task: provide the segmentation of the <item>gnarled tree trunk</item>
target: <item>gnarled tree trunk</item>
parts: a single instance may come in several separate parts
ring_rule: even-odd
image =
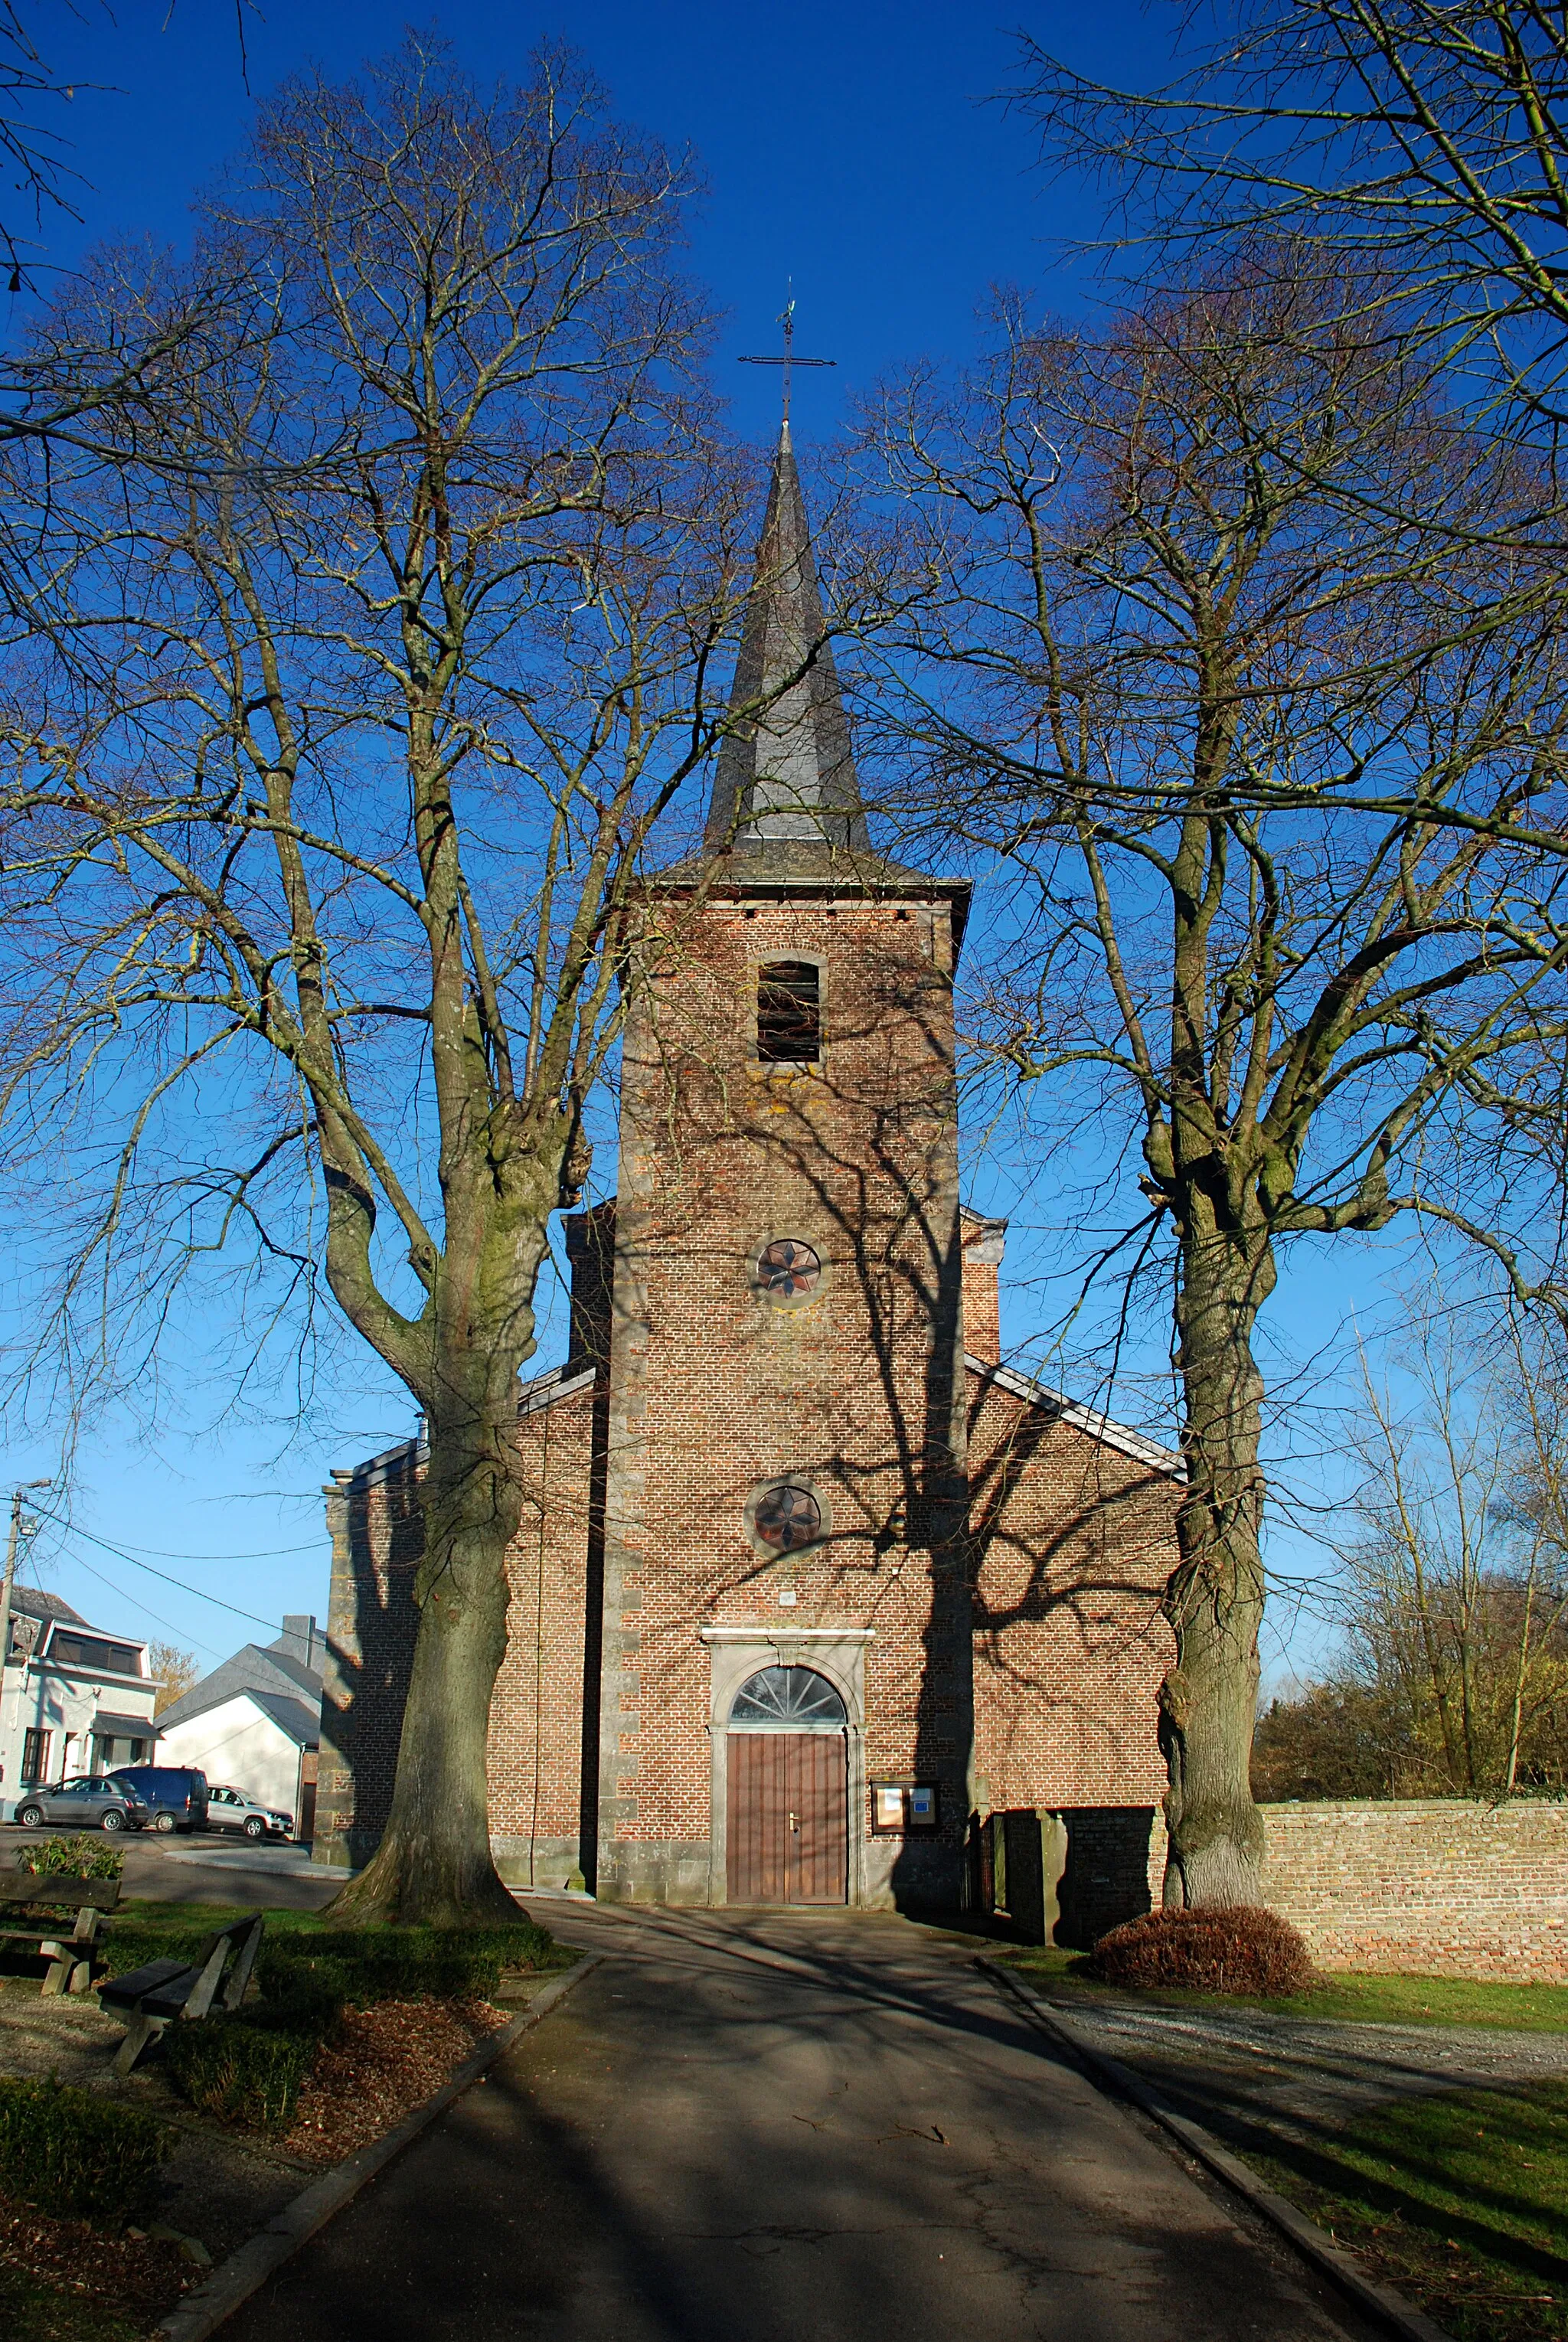
[[[1175,1306],[1185,1421],[1183,1446],[1188,1484],[1176,1517],[1178,1563],[1166,1586],[1163,1606],[1175,1638],[1176,1655],[1161,1690],[1159,1735],[1170,1775],[1165,1807],[1169,1842],[1164,1898],[1166,1907],[1261,1902],[1263,1830],[1250,1788],[1250,1758],[1259,1678],[1258,1636],[1265,1600],[1260,1536],[1263,1485],[1259,1458],[1263,1385],[1250,1346],[1256,1314],[1275,1281],[1268,1243],[1221,1232],[1202,1197],[1190,1204]]]
[[[507,1583],[504,1560],[521,1513],[514,1384],[506,1406],[450,1405],[429,1417],[429,1464],[422,1492],[425,1545],[414,1584],[419,1622],[389,1820],[376,1854],[330,1906],[333,1923],[355,1924],[374,1920],[465,1924],[491,1914],[498,1920],[515,1920],[518,1908],[495,1871],[490,1843],[486,1740],[494,1684],[506,1647]]]

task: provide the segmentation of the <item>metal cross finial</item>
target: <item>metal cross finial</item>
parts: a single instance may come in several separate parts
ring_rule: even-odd
[[[794,350],[794,326],[795,302],[793,294],[793,280],[790,280],[788,300],[777,321],[783,328],[784,348],[782,355],[744,355],[738,362],[782,367],[783,420],[787,426],[790,417],[792,370],[794,366],[825,367],[836,365],[836,360],[797,356]]]

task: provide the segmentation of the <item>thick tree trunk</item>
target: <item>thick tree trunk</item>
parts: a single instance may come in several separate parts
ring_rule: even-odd
[[[1177,1644],[1175,1660],[1161,1689],[1159,1731],[1170,1778],[1165,1801],[1169,1847],[1163,1898],[1167,1907],[1261,1902],[1263,1830],[1250,1788],[1250,1759],[1259,1679],[1258,1637],[1265,1596],[1259,1541],[1263,1483],[1259,1461],[1262,1385],[1250,1345],[1256,1315],[1275,1278],[1267,1242],[1239,1242],[1201,1226],[1182,1242],[1176,1315],[1184,1406],[1183,1454],[1189,1483],[1177,1516],[1178,1564],[1166,1586],[1164,1606]]]
[[[333,1901],[328,1920],[344,1925],[379,1921],[451,1925],[519,1917],[518,1908],[495,1870],[490,1847],[486,1746],[494,1686],[506,1646],[507,1583],[504,1559],[520,1517],[514,1384],[509,1376],[500,1407],[487,1390],[472,1405],[456,1404],[429,1419],[430,1458],[423,1492],[425,1547],[414,1586],[420,1618],[388,1826],[371,1864]]]

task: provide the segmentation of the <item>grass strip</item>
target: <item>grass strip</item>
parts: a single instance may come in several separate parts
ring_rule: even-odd
[[[1461,2342],[1543,2342],[1568,2336],[1568,2083],[1549,2082],[1407,2099],[1303,2143],[1276,2136],[1262,2149],[1254,2135],[1246,2157],[1264,2179],[1421,2306]]]
[[[1433,2026],[1462,2026],[1518,2031],[1568,2031],[1568,1986],[1530,1986],[1410,1975],[1330,1974],[1302,1995],[1275,1998],[1210,1995],[1170,1987],[1141,1987],[1135,1995],[1103,1984],[1090,1973],[1086,1956],[1062,1948],[1000,1947],[992,1956],[1054,1990],[1089,2000],[1124,2001],[1130,1997],[1154,2005],[1220,2010],[1255,2007],[1311,2020]]]

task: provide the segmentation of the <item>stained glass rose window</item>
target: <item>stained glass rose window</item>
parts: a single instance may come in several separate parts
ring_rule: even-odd
[[[799,1239],[779,1238],[769,1243],[758,1256],[756,1266],[757,1282],[770,1299],[780,1302],[797,1301],[814,1293],[821,1282],[822,1262],[817,1251]]]
[[[754,1516],[755,1533],[762,1544],[771,1551],[787,1555],[816,1541],[822,1532],[822,1513],[816,1498],[809,1490],[792,1484],[782,1484],[767,1490],[756,1502]]]

